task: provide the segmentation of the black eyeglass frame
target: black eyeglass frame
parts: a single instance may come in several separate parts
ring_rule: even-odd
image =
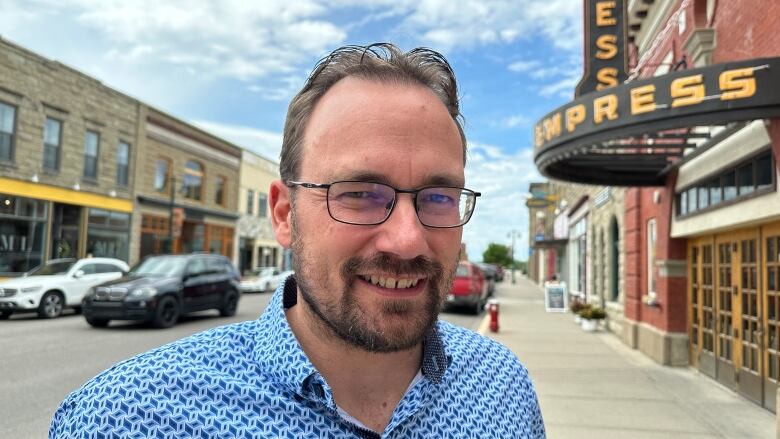
[[[372,181],[356,180],[341,180],[328,184],[293,181],[288,181],[284,183],[288,188],[301,187],[309,189],[323,189],[327,190],[326,197],[326,203],[329,216],[335,221],[349,225],[368,226],[379,225],[387,221],[391,215],[397,203],[398,193],[406,193],[412,195],[412,199],[416,214],[420,223],[426,227],[437,228],[454,228],[461,227],[469,222],[475,210],[477,197],[481,197],[482,193],[458,186],[438,185],[431,185],[415,189],[400,189],[385,183]],[[331,212],[329,192],[331,186],[339,183],[360,183],[379,184],[393,189],[395,193],[391,206],[383,220],[375,223],[355,223],[349,222],[335,218]],[[468,216],[461,224],[452,226],[440,226],[428,225],[420,218],[420,214],[417,203],[417,196],[420,192],[431,188],[444,188],[457,189],[468,192],[473,196],[474,202]]]

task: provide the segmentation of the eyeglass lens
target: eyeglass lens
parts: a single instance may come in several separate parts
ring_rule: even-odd
[[[396,198],[396,191],[391,187],[383,184],[366,182],[336,182],[331,185],[328,192],[328,206],[331,216],[338,221],[355,224],[377,224],[383,222],[391,212]],[[458,188],[438,187],[424,188],[417,194],[416,205],[419,219],[425,225],[433,227],[452,227],[461,225],[468,220],[474,205],[474,193]]]

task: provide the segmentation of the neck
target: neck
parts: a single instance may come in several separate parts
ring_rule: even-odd
[[[286,312],[288,323],[306,355],[331,388],[337,405],[367,426],[378,432],[383,431],[390,419],[393,411],[420,369],[422,361],[422,343],[408,350],[386,353],[371,352],[348,343],[335,334],[310,308],[299,292],[297,304]]]

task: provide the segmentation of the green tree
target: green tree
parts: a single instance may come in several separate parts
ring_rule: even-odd
[[[512,264],[512,259],[510,255],[510,251],[507,246],[495,243],[490,243],[486,249],[483,254],[483,261],[486,263],[491,263],[498,264],[503,266],[508,267]]]

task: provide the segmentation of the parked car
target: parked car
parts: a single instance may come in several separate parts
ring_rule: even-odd
[[[128,264],[118,259],[110,258],[86,258],[80,260],[70,258],[50,260],[26,273],[21,277],[0,282],[0,319],[8,319],[13,313],[24,312],[37,312],[40,318],[54,318],[60,315],[65,307],[73,307],[78,311],[84,296],[90,288],[110,280],[119,278],[129,270]]]
[[[191,254],[187,255],[165,255],[148,257],[131,269],[127,275],[119,279],[96,286],[85,296],[82,306],[85,319],[92,327],[106,327],[111,320],[133,320],[150,322],[154,327],[165,328],[175,325],[182,314],[215,308],[223,316],[233,316],[236,312],[240,296],[238,271],[225,256],[210,254]]]
[[[497,275],[497,280],[498,282],[502,282],[504,279],[505,275],[505,271],[504,267],[500,265],[496,265]]]
[[[446,305],[464,305],[469,306],[473,313],[478,315],[483,309],[488,297],[487,282],[483,273],[479,266],[471,262],[461,261],[458,266],[452,288],[446,299]]]
[[[492,297],[495,291],[495,285],[498,280],[497,266],[492,264],[486,263],[479,263],[478,265],[482,270],[488,284],[488,296]]]
[[[282,282],[290,275],[294,273],[293,271],[283,271],[275,267],[262,267],[254,269],[249,275],[242,278],[240,288],[242,292],[259,292],[274,291],[278,286]]]

